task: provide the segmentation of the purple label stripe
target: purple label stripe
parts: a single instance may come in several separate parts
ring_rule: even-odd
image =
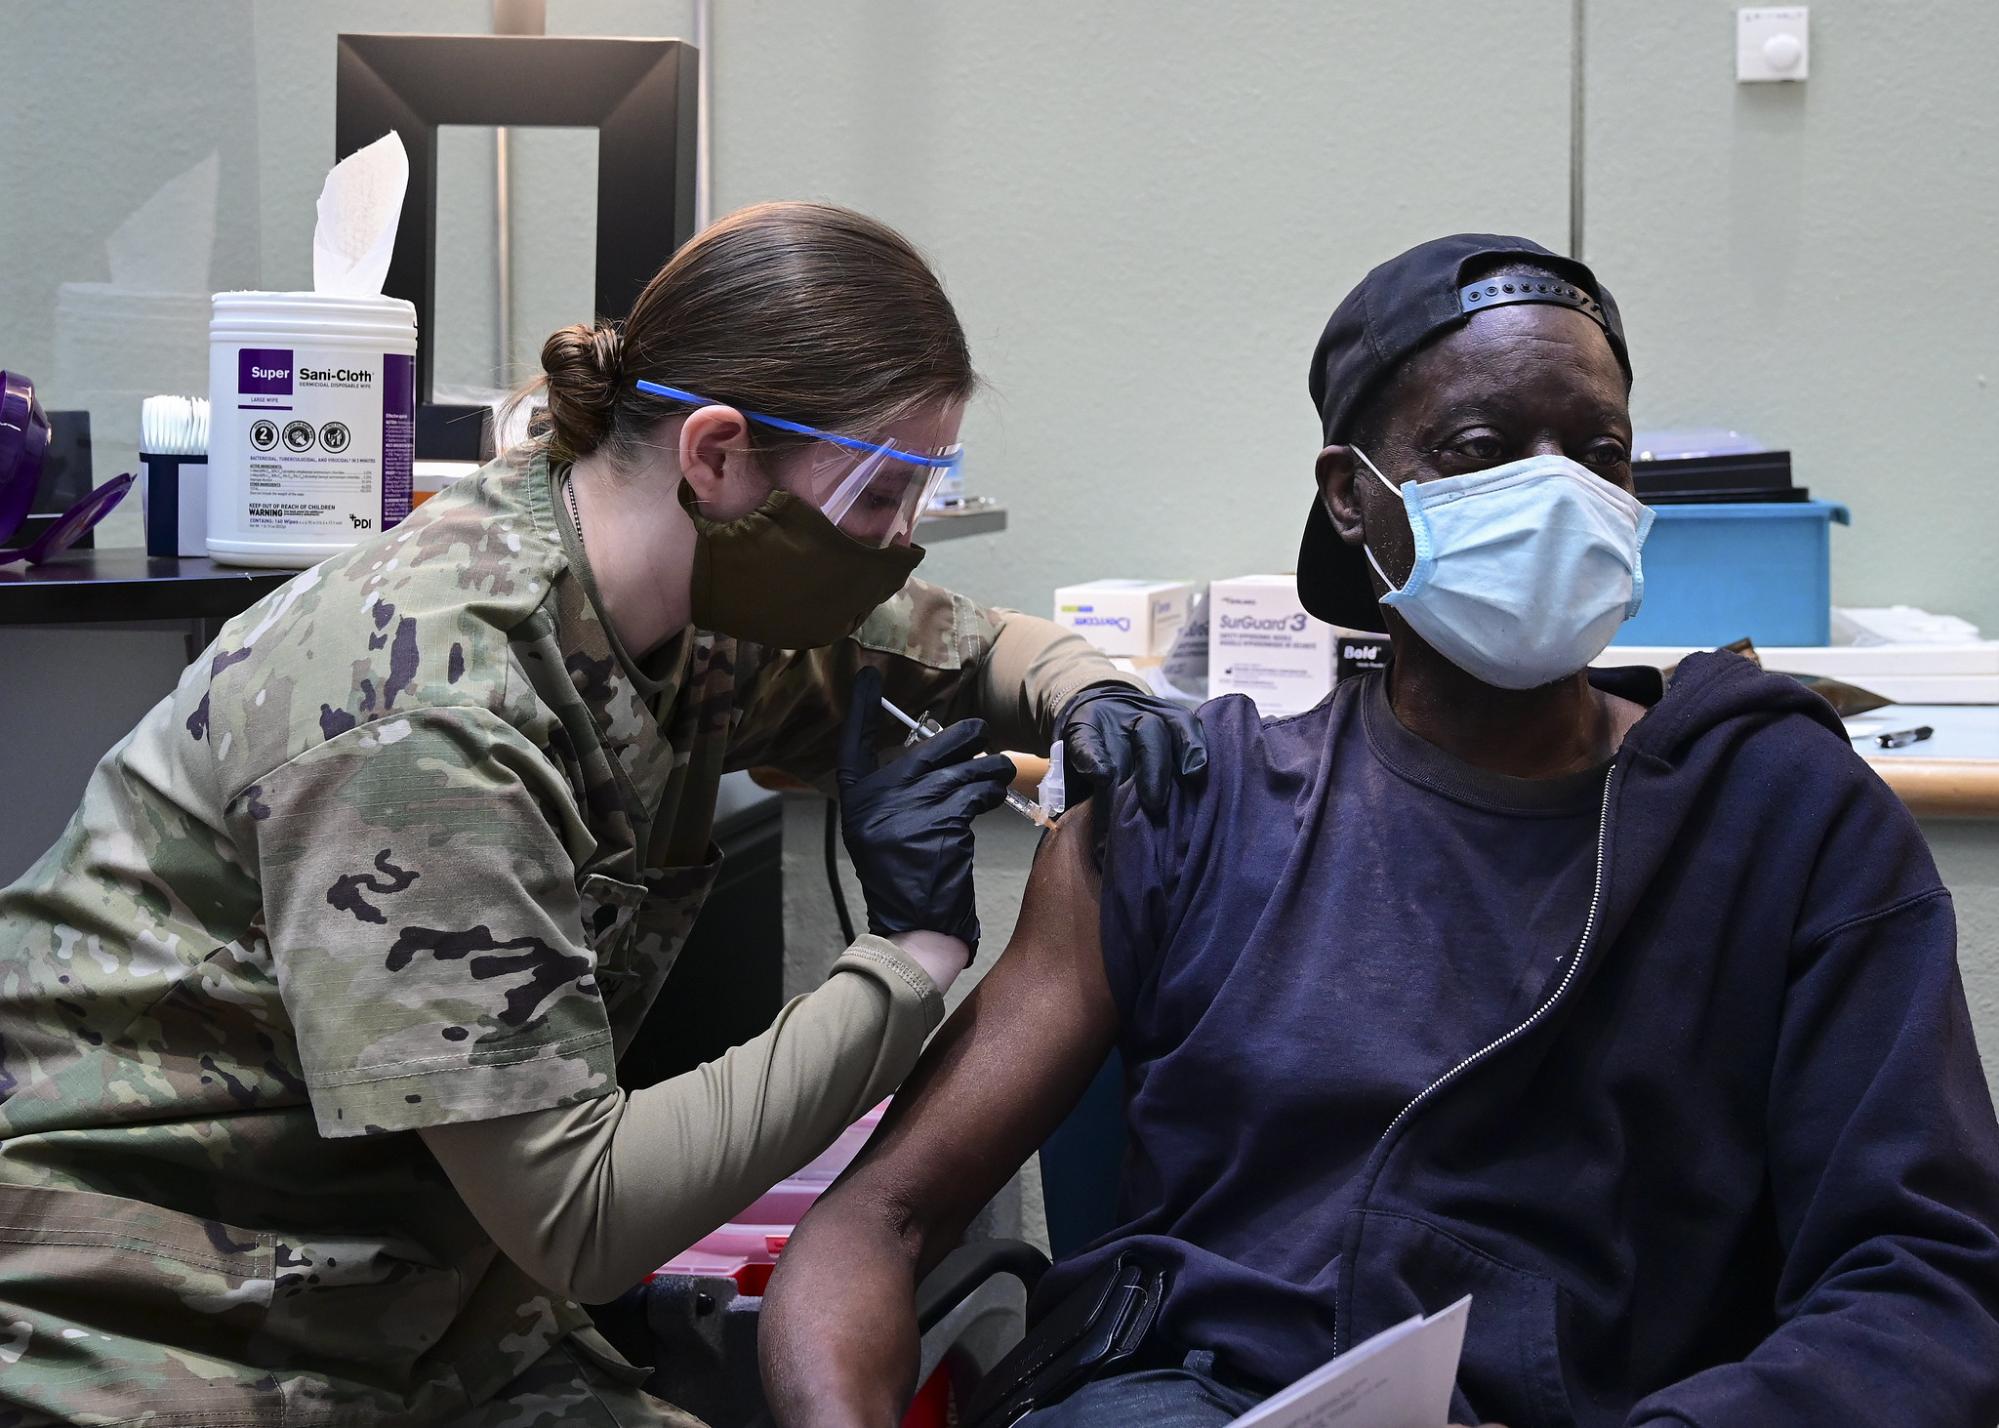
[[[293,395],[294,349],[246,348],[238,349],[238,394]]]
[[[386,530],[407,518],[411,509],[414,389],[413,358],[403,354],[383,354],[384,377],[382,439],[381,528]]]

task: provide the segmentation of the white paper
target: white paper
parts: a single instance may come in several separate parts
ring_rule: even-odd
[[[1956,616],[1934,613],[1914,607],[1899,605],[1887,607],[1835,607],[1832,612],[1832,639],[1834,643],[1867,646],[1890,644],[1959,644],[1977,641],[1980,633],[1977,626]]]
[[[1471,1300],[1468,1295],[1433,1316],[1413,1318],[1369,1338],[1232,1422],[1229,1428],[1445,1428]]]
[[[408,157],[399,136],[393,131],[342,160],[329,171],[318,200],[313,243],[314,290],[319,293],[346,296],[379,296],[385,281],[409,177]]]

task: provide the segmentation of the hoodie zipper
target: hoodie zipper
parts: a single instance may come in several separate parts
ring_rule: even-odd
[[[1470,1068],[1532,1029],[1558,1004],[1567,991],[1584,960],[1596,929],[1603,893],[1608,817],[1616,770],[1614,766],[1605,779],[1597,834],[1593,889],[1587,917],[1573,957],[1552,994],[1522,1022],[1468,1056],[1426,1086],[1402,1108],[1379,1137],[1370,1158],[1423,1103]],[[1333,1351],[1336,1356],[1344,1350],[1345,1327],[1336,1312],[1333,1327]]]

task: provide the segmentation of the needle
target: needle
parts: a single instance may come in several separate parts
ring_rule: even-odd
[[[892,716],[910,730],[912,742],[934,738],[941,730],[934,720],[927,717],[920,721],[913,718],[883,696],[879,702]],[[1039,804],[1009,787],[1005,799],[1006,806],[1039,827],[1050,828],[1054,823]]]

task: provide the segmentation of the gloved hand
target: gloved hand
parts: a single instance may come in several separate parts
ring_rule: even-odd
[[[1106,792],[1136,775],[1141,805],[1149,814],[1163,813],[1174,780],[1192,779],[1207,767],[1204,731],[1195,715],[1181,706],[1120,682],[1088,686],[1072,699],[1061,718],[1065,779],[1081,779],[1087,789],[1069,788],[1067,801],[1072,804],[1094,792]],[[1096,825],[1105,829],[1110,821],[1107,812],[1099,812]]]
[[[881,936],[922,929],[957,937],[975,952],[980,932],[974,904],[972,819],[1000,805],[1015,774],[1013,763],[1001,755],[975,755],[986,729],[982,720],[961,721],[882,768],[876,769],[876,729],[882,714],[880,672],[864,666],[854,678],[848,717],[842,731],[838,778],[843,836],[864,891],[869,930]]]

